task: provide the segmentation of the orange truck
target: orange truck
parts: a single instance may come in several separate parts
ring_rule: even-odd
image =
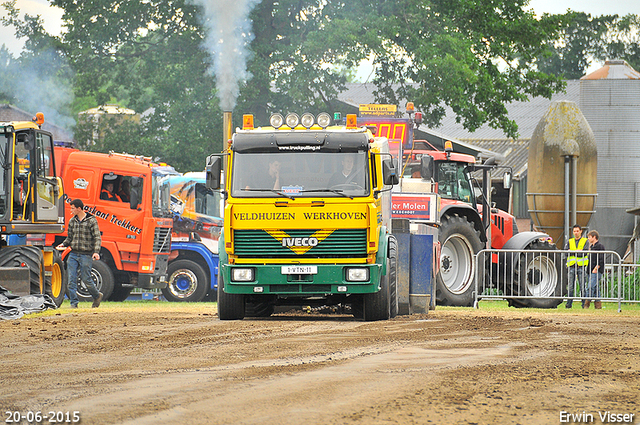
[[[171,247],[172,215],[170,209],[170,189],[168,177],[177,173],[172,167],[154,163],[151,158],[127,154],[86,152],[75,149],[62,147],[55,150],[55,166],[64,183],[65,191],[64,195],[67,217],[70,217],[69,204],[72,199],[82,199],[87,212],[97,217],[102,235],[101,259],[93,263],[92,275],[99,291],[104,294],[105,299],[120,301],[126,299],[133,288],[164,288],[167,283],[167,267]],[[56,246],[66,237],[66,228],[63,234],[46,236],[46,244]],[[84,286],[79,284],[78,295],[81,300],[92,298]]]

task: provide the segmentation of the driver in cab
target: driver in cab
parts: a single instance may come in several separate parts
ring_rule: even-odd
[[[332,175],[328,183],[329,188],[336,186],[348,184],[358,184],[357,178],[358,170],[354,167],[355,161],[354,155],[348,155],[343,157],[341,161],[342,165],[342,170],[337,172]]]

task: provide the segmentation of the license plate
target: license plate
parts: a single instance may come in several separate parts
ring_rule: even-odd
[[[281,274],[285,275],[292,274],[317,274],[317,266],[281,266]]]

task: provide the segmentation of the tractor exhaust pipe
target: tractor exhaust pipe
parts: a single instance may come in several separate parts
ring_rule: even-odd
[[[228,144],[232,137],[232,111],[224,111],[223,114],[223,150],[226,150],[228,148]]]

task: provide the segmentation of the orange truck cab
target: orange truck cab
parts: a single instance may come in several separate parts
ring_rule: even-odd
[[[172,167],[153,163],[150,158],[126,154],[85,152],[69,148],[56,148],[55,153],[55,164],[65,188],[66,217],[70,217],[69,205],[72,199],[81,199],[85,206],[85,211],[96,216],[102,235],[101,259],[93,263],[92,275],[100,292],[104,294],[105,299],[120,301],[125,300],[133,288],[162,288],[166,286],[167,268],[171,242],[172,218],[170,210],[170,190],[168,175],[178,174]],[[66,232],[59,235],[47,235],[47,245],[57,245],[66,238]],[[78,286],[79,297],[89,299],[90,295],[83,284]]]

